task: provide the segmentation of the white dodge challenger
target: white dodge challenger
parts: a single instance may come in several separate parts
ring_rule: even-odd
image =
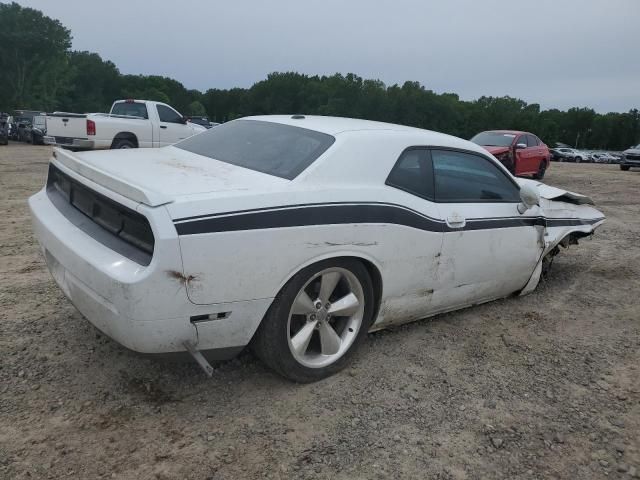
[[[78,153],[54,149],[45,188],[29,199],[36,234],[52,276],[77,309],[101,331],[132,350],[147,353],[190,352],[206,370],[211,368],[202,353],[218,358],[231,357],[249,345],[268,366],[294,381],[315,381],[343,369],[367,332],[516,294],[525,294],[537,287],[543,268],[560,249],[593,232],[605,219],[588,197],[514,177],[482,147],[458,138],[416,128],[352,119],[294,115],[249,117],[230,122],[166,148]]]

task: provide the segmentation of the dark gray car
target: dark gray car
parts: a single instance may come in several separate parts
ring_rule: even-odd
[[[640,144],[623,151],[622,157],[620,163],[620,169],[624,171],[628,170],[632,167],[640,168]]]

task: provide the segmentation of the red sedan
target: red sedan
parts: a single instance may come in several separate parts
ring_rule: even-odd
[[[550,163],[550,152],[547,146],[536,136],[527,132],[507,130],[484,131],[474,136],[471,141],[482,146],[492,154],[516,176],[530,175],[536,179],[542,179]]]

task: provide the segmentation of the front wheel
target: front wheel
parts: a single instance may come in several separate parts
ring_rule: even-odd
[[[274,300],[257,332],[252,345],[254,351],[261,360],[278,373],[291,380],[302,383],[313,382],[329,376],[343,369],[367,333],[373,318],[374,306],[373,286],[367,270],[362,263],[354,259],[329,259],[305,268],[295,275],[283,288]]]
[[[582,158],[580,157],[575,157],[575,162],[578,163],[582,162]]]
[[[630,168],[630,166],[626,165],[620,165],[620,169],[623,171],[628,171]]]

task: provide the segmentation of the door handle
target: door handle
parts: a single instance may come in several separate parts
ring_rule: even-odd
[[[160,127],[161,129],[165,129],[168,127],[165,125],[161,125]]]
[[[464,217],[457,213],[452,213],[451,215],[447,217],[446,221],[447,225],[451,228],[463,228],[466,224],[466,220]]]

